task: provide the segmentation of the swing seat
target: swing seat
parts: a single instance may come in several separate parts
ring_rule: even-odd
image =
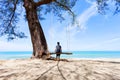
[[[63,52],[61,53],[60,54],[72,55],[72,53],[70,52]],[[52,52],[50,52],[50,55],[56,54],[58,53]]]

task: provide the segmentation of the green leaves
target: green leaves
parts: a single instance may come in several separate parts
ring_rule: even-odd
[[[0,18],[1,16],[0,21],[0,36],[8,35],[7,36],[9,37],[7,38],[11,40],[12,39],[18,38],[17,37],[21,38],[26,37],[22,32],[17,31],[17,26],[18,28],[17,23],[19,21],[19,17],[21,12],[18,12],[17,9],[19,8],[17,8],[22,0],[3,0],[1,1],[0,2]]]
[[[120,11],[120,0],[96,0],[98,5],[98,12],[102,14],[110,13],[112,10],[114,15],[119,13]]]

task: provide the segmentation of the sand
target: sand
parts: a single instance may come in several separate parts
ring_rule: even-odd
[[[94,59],[96,60],[88,59],[76,59],[78,60],[72,59],[68,60],[68,62],[66,61],[55,61],[49,60],[31,59],[23,59],[19,60],[0,60],[0,80],[120,80],[120,59],[108,59],[110,60],[104,59],[98,59],[100,60]]]

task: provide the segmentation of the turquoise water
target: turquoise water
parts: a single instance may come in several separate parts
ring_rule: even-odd
[[[62,53],[61,58],[120,58],[120,51],[74,51],[72,53],[74,54],[71,55],[67,55],[63,54]],[[32,52],[30,51],[26,51],[22,52],[0,52],[0,59],[21,59],[30,58],[32,54]],[[55,58],[55,55],[51,55],[54,56]]]
[[[21,59],[30,58],[32,54],[32,52],[30,51],[26,51],[22,52],[0,52],[0,59]]]

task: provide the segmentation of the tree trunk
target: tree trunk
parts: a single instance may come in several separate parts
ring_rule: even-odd
[[[34,3],[33,0],[24,0],[24,5],[26,12],[26,17],[28,21],[29,28],[31,36],[32,43],[33,47],[33,56],[31,57],[38,58],[42,58],[44,55],[44,57],[47,56],[48,52],[47,44],[46,41],[43,30],[42,29],[42,28],[37,15],[37,8]]]

